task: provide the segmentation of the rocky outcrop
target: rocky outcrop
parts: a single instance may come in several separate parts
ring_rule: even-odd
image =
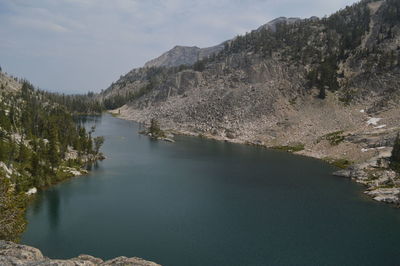
[[[5,73],[0,70],[0,92],[4,91],[11,92],[15,92],[20,90],[22,86],[21,83],[18,78],[14,77],[11,76],[6,73]]]
[[[40,250],[33,247],[0,240],[0,265],[5,266],[33,265],[48,266],[75,266],[79,265],[83,266],[102,265],[104,266],[109,265],[144,266],[157,266],[159,264],[134,257],[135,258],[120,257],[105,261],[99,258],[97,258],[87,255],[81,255],[75,258],[65,260],[51,259],[44,257]]]
[[[260,30],[265,29],[270,30],[275,32],[278,24],[286,24],[288,25],[296,23],[302,20],[299,18],[295,18],[279,17],[263,25],[256,30],[258,31],[262,31]],[[317,17],[313,17],[310,19],[318,19]]]
[[[193,65],[197,61],[205,58],[211,55],[220,52],[224,47],[224,43],[216,46],[205,48],[181,46],[176,46],[172,49],[166,52],[160,56],[147,62],[144,66],[145,68],[156,67],[175,67],[183,65]]]
[[[373,158],[366,162],[353,165],[346,169],[335,172],[334,175],[350,178],[358,183],[365,185],[367,188],[366,194],[370,196],[377,201],[399,205],[400,203],[400,175],[389,168],[390,159],[384,152],[381,155]]]

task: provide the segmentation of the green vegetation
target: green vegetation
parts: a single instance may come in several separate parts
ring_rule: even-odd
[[[22,193],[17,193],[15,192],[9,179],[1,177],[5,174],[0,172],[0,239],[3,239],[18,242],[20,234],[24,231],[26,223],[25,216],[26,196]]]
[[[298,144],[297,144],[293,146],[276,146],[272,147],[272,149],[281,150],[287,152],[298,152],[304,150],[305,147],[304,144],[300,144],[302,143]]]
[[[322,138],[327,140],[332,146],[336,146],[345,140],[345,136],[341,135],[343,134],[343,131],[335,131],[337,132],[330,133],[326,135],[325,134]]]
[[[21,90],[17,92],[10,92],[4,91],[0,92],[0,239],[17,240],[18,236],[24,229],[25,221],[23,217],[25,205],[27,200],[26,192],[32,188],[43,189],[74,175],[73,171],[82,167],[87,163],[97,160],[100,156],[100,148],[104,141],[102,137],[93,138],[91,135],[93,131],[87,132],[85,128],[77,123],[69,111],[80,106],[71,98],[36,90],[28,81],[23,81]],[[77,113],[82,111],[86,112],[90,109],[80,109]]]
[[[98,100],[93,92],[90,92],[86,94],[78,95],[68,95],[64,94],[54,93],[43,91],[39,91],[40,94],[49,101],[53,103],[57,103],[67,109],[71,113],[75,115],[94,115],[101,114],[105,109],[104,105]]]
[[[400,135],[398,134],[395,140],[394,146],[393,147],[392,154],[390,159],[391,163],[390,165],[392,169],[400,173]]]
[[[384,72],[400,65],[400,53],[398,49],[387,51],[379,44],[394,38],[396,29],[400,22],[400,5],[398,0],[389,0],[384,3],[385,7],[382,10],[384,20],[376,43],[365,49],[359,49],[363,38],[369,31],[371,17],[368,5],[375,0],[364,0],[343,9],[325,18],[320,19],[316,18],[303,20],[290,24],[283,23],[277,24],[275,31],[264,29],[250,32],[242,36],[238,36],[232,41],[225,44],[225,48],[218,55],[213,55],[198,62],[192,69],[202,66],[201,71],[207,69],[207,65],[213,62],[221,62],[234,55],[256,54],[267,59],[272,58],[290,64],[309,65],[309,70],[304,75],[307,83],[305,87],[319,89],[318,98],[325,99],[328,91],[334,92],[340,89],[339,80],[344,77],[344,73],[339,73],[339,64],[352,56],[363,63],[363,69],[367,72]],[[352,99],[352,94],[347,94],[340,99],[348,104]]]
[[[390,25],[390,29],[392,29],[395,25],[400,23],[400,2],[397,0],[386,0],[388,6],[389,7],[382,12],[384,12],[384,16],[383,16],[386,23],[387,23]]]
[[[165,138],[165,132],[161,130],[160,126],[157,120],[153,118],[152,120],[151,118],[150,128],[149,126],[148,132],[149,136],[151,133],[151,137],[155,139],[161,138]]]
[[[349,166],[353,164],[354,163],[346,159],[339,159],[325,158],[324,160],[332,165],[342,169],[348,168]]]
[[[297,97],[290,99],[289,102],[291,105],[296,105],[297,101]]]

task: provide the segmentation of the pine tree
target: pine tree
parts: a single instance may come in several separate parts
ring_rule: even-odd
[[[5,161],[7,159],[8,155],[8,150],[6,146],[6,144],[1,138],[0,141],[0,161]]]
[[[18,162],[23,163],[27,162],[29,159],[29,151],[27,147],[22,143],[20,143],[19,146],[19,150],[17,160]]]
[[[48,160],[50,163],[52,168],[54,168],[58,166],[60,159],[58,142],[58,138],[57,131],[55,125],[51,125],[50,132],[48,147]]]
[[[30,172],[33,177],[38,177],[39,175],[40,167],[40,163],[38,155],[35,153],[34,153],[31,158],[30,163]]]
[[[24,231],[26,223],[24,216],[24,209],[25,205],[24,201],[23,194],[15,194],[10,183],[9,179],[5,178],[0,172],[0,239],[12,241],[18,241],[20,235]]]
[[[319,93],[318,98],[323,99],[327,98],[326,97],[326,91],[325,86],[321,86],[320,89]]]
[[[164,137],[164,133],[160,128],[160,126],[157,120],[153,118],[151,121],[149,131],[152,135],[152,137],[158,138],[159,137]]]
[[[396,170],[396,171],[400,172],[400,134],[398,134],[395,141],[392,152],[392,155],[390,159],[391,161],[391,165],[392,169]]]
[[[95,137],[94,140],[94,150],[95,154],[98,154],[102,145],[103,145],[104,141],[104,137],[100,136],[99,137]]]

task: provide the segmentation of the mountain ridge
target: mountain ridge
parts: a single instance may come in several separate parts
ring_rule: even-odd
[[[193,66],[175,67],[159,67],[135,69],[116,82],[100,96],[122,118],[148,123],[152,119],[157,119],[164,129],[184,134],[199,135],[221,140],[294,150],[299,154],[310,156],[345,166],[359,163],[385,161],[389,156],[397,133],[400,129],[400,95],[400,3],[395,0],[378,1],[364,0],[324,18],[295,19],[293,23],[276,23],[274,30],[262,27],[245,35],[236,37],[226,44],[222,52],[196,62]],[[370,163],[357,180],[376,190],[379,186],[371,179],[365,178],[373,173]],[[394,186],[397,178],[381,178]]]
[[[225,45],[235,39],[235,38],[223,42],[217,45],[204,48],[200,48],[196,46],[185,46],[177,45],[160,56],[150,60],[144,64],[144,68],[157,67],[177,67],[181,65],[192,65],[196,62],[203,59],[216,54],[223,50]],[[303,19],[291,17],[290,18],[284,17],[278,17],[264,24],[258,28],[252,31],[260,31],[263,29],[271,30],[272,31],[276,31],[276,26],[283,23],[288,24],[293,24],[298,22]],[[313,17],[309,19],[317,19],[317,17]]]
[[[224,44],[214,46],[205,48],[200,48],[196,46],[188,47],[190,46],[176,46],[170,50],[164,53],[160,56],[145,63],[144,68],[157,67],[177,67],[181,65],[192,65],[199,60],[203,59],[222,50],[224,46]]]

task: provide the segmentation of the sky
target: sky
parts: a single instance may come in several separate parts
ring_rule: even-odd
[[[357,1],[354,0],[331,0],[327,1],[315,0],[0,0],[0,65],[5,72],[27,79],[36,86],[47,90],[66,93],[84,93],[90,91],[98,92],[105,89],[122,75],[137,67],[141,67],[147,61],[160,55],[176,45],[182,45],[204,47],[212,46],[254,29],[279,16],[307,18],[315,15],[321,17],[328,15]]]

